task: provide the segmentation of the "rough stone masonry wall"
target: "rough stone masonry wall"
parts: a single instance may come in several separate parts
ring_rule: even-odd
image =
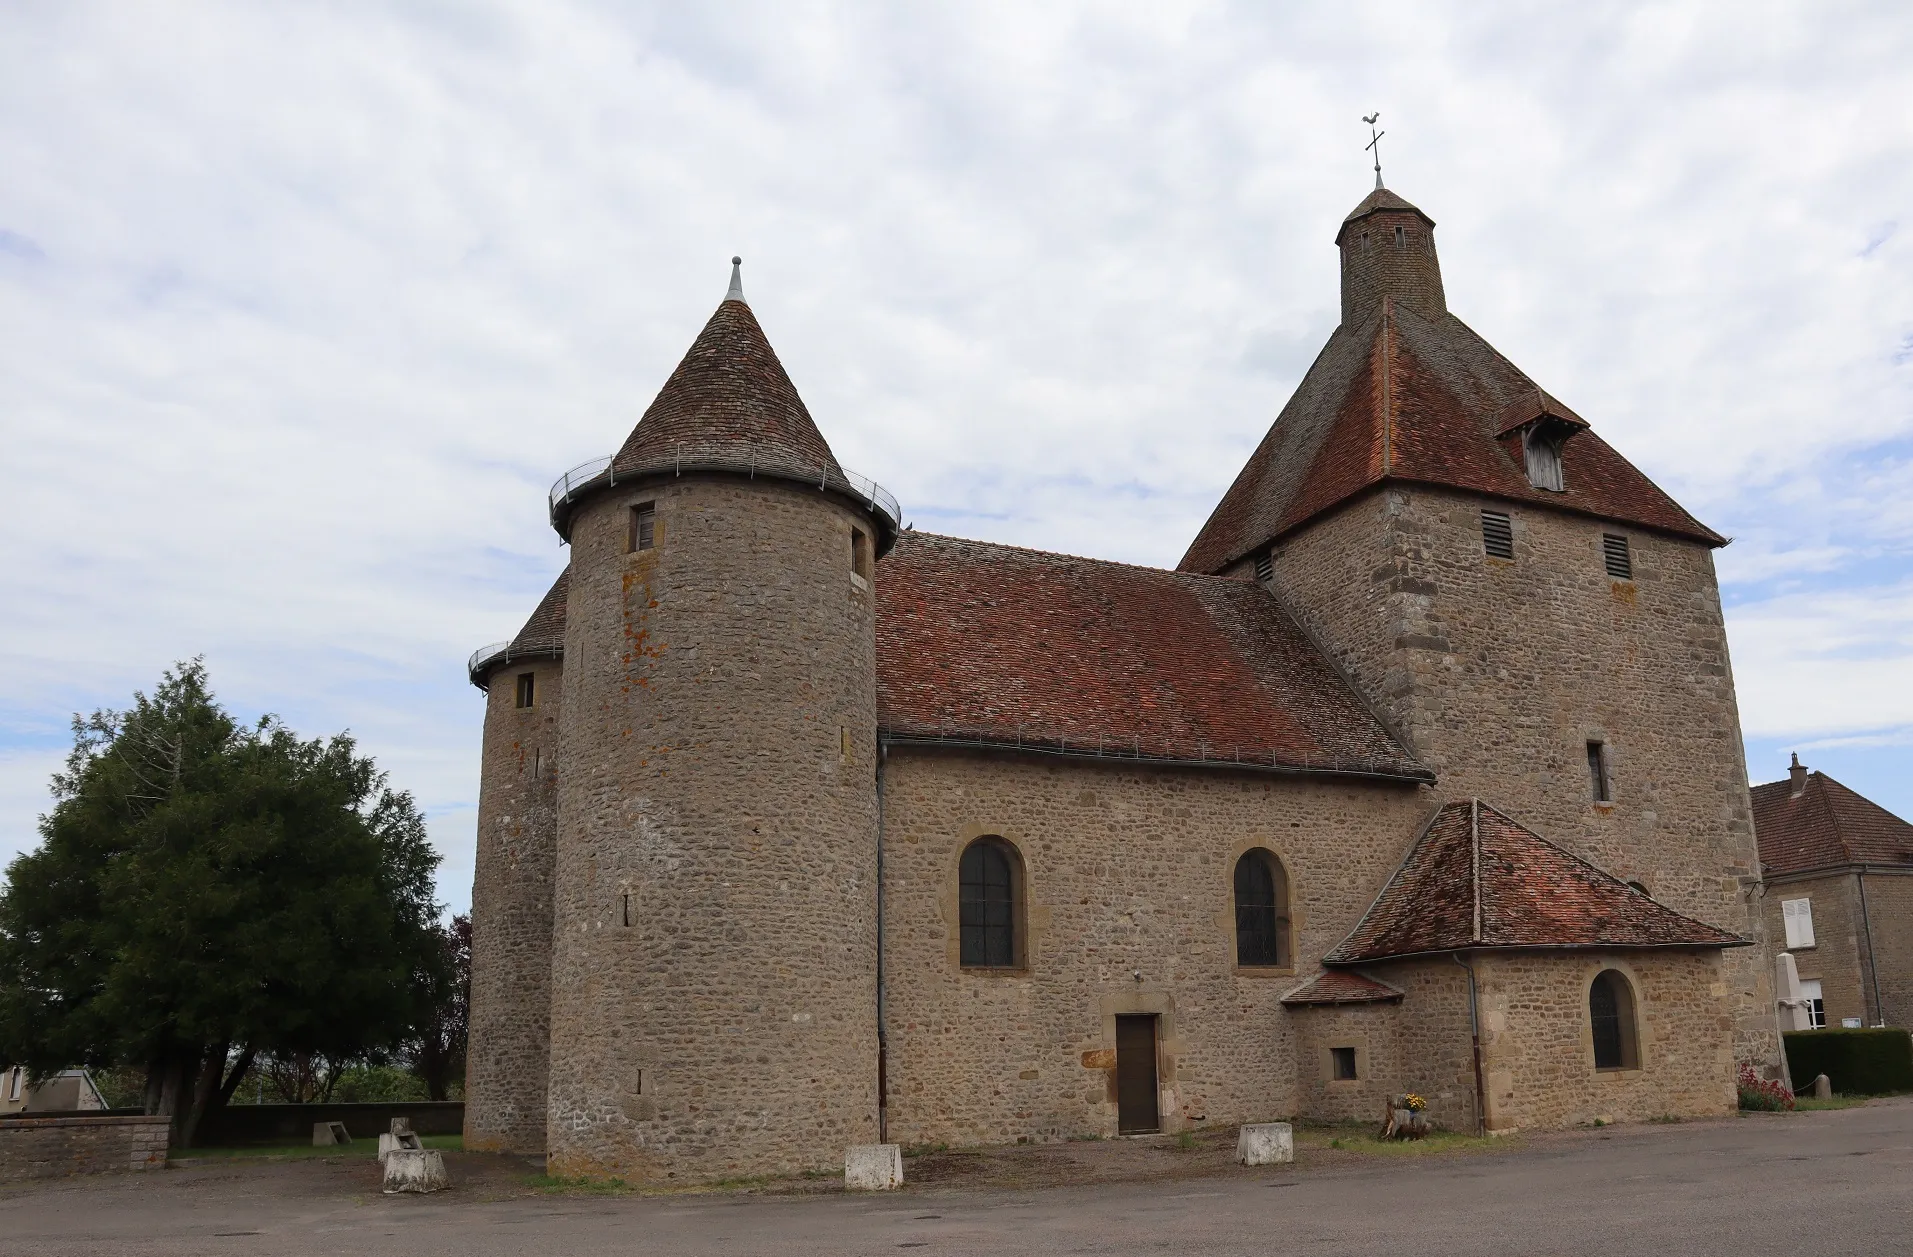
[[[1274,560],[1276,587],[1438,775],[1442,800],[1480,796],[1546,837],[1619,877],[1641,881],[1656,899],[1681,912],[1763,943],[1725,954],[1726,996],[1735,1014],[1737,1057],[1773,1068],[1777,1062],[1769,957],[1758,912],[1758,868],[1738,714],[1711,552],[1704,546],[1574,515],[1421,487],[1392,486],[1359,498],[1283,542]],[[1509,561],[1485,558],[1479,521],[1483,504],[1512,516],[1516,557]],[[1589,739],[1608,743],[1613,803],[1594,803],[1585,751]],[[1635,579],[1613,581],[1602,567],[1602,534],[1628,536]]]
[[[574,517],[564,674],[565,766],[559,784],[548,1151],[552,1173],[682,1182],[840,1165],[847,1145],[876,1142],[875,907],[875,652],[872,590],[852,572],[851,528],[870,522],[816,490],[770,481],[687,476],[602,490]],[[630,508],[655,503],[655,548],[627,554]]]
[[[1856,883],[1852,874],[1839,873],[1805,880],[1766,883],[1762,903],[1764,925],[1774,953],[1789,951],[1794,956],[1798,975],[1803,980],[1820,980],[1828,1026],[1839,1026],[1843,1018],[1860,1017],[1870,1023],[1871,994],[1866,985],[1862,951],[1862,922]],[[1787,948],[1782,902],[1802,898],[1810,899],[1815,941],[1813,947]]]
[[[1227,771],[1159,769],[901,746],[890,749],[883,775],[888,1136],[892,1142],[972,1144],[1116,1134],[1114,1017],[1122,1012],[1159,1015],[1161,1112],[1167,1131],[1284,1117],[1296,1113],[1296,1026],[1316,1013],[1283,1009],[1278,999],[1318,971],[1319,956],[1347,933],[1398,864],[1432,808],[1426,791],[1410,786],[1353,783]],[[983,835],[1001,836],[1020,852],[1025,876],[1026,965],[1018,971],[964,970],[959,964],[958,863],[966,844]],[[1254,845],[1272,850],[1288,871],[1297,963],[1289,969],[1240,969],[1234,963],[1233,871],[1236,860]]]
[[[81,1117],[26,1117],[0,1118],[0,1182],[117,1171],[165,1168],[171,1122],[165,1117],[117,1116]]]
[[[1296,1114],[1316,1120],[1381,1122],[1385,1103],[1390,1096],[1412,1091],[1427,1100],[1430,1120],[1444,1130],[1472,1131],[1476,1123],[1472,1044],[1468,1011],[1467,972],[1446,958],[1373,965],[1363,972],[1406,993],[1403,1001],[1294,1009],[1291,1014],[1298,1029]],[[1354,1047],[1357,1055],[1357,1079],[1335,1080],[1330,1053],[1335,1047]]]
[[[503,665],[494,671],[487,697],[472,905],[473,933],[472,978],[466,1088],[466,1146],[475,1150],[538,1153],[545,1149],[551,964],[553,863],[557,833],[557,772],[561,719],[562,667],[558,661],[542,660]],[[533,675],[533,707],[517,708],[518,676]]]
[[[1476,956],[1489,1129],[1552,1128],[1593,1122],[1725,1116],[1736,1111],[1733,1020],[1722,975],[1722,952],[1602,954],[1500,953]],[[1588,992],[1595,975],[1608,967],[1624,973],[1634,993],[1639,1052],[1638,1069],[1600,1071],[1595,1068]]]

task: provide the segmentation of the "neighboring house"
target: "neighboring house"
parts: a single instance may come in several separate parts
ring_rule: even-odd
[[[28,1072],[24,1066],[15,1066],[0,1073],[0,1113],[103,1110],[109,1107],[86,1070],[79,1069],[65,1070],[35,1086],[30,1084]]]
[[[1814,1026],[1885,1025],[1913,1028],[1913,825],[1826,776],[1803,767],[1795,754],[1788,779],[1753,787],[1752,798],[1765,889],[1766,930],[1774,948],[1793,953]]]
[[[478,814],[466,1147],[548,1153],[551,1172],[681,1182],[829,1166],[855,1143],[970,1144],[1197,1130],[1271,1118],[1374,1119],[1391,1093],[1419,1092],[1446,1127],[1508,1129],[1733,1112],[1735,1063],[1778,1069],[1771,960],[1760,939],[1758,861],[1713,551],[1725,542],[1447,309],[1430,216],[1379,186],[1338,227],[1342,320],[1173,572],[914,531],[884,491],[841,468],[733,277],[731,290],[618,451],[562,478],[548,504],[570,562],[517,637],[473,656],[469,675],[487,694]],[[1194,400],[1172,421],[1193,431],[1211,419]]]

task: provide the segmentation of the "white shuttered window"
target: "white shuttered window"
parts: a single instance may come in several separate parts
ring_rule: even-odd
[[[1791,949],[1815,946],[1811,909],[1811,900],[1807,898],[1782,900],[1783,919],[1786,937],[1786,946]]]

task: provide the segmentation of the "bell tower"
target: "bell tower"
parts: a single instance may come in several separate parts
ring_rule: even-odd
[[[1335,238],[1341,257],[1342,326],[1355,328],[1387,298],[1427,318],[1437,319],[1446,314],[1446,304],[1433,235],[1434,220],[1406,200],[1380,185],[1346,217]]]
[[[677,1183],[838,1165],[845,1146],[877,1140],[875,559],[896,539],[895,502],[839,466],[744,299],[735,260],[730,290],[618,453],[570,474],[553,489],[552,524],[572,544],[563,672],[567,764],[560,780],[555,870],[548,1154],[552,1173]]]

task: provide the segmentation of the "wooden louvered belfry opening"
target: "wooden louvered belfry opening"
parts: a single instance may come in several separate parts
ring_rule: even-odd
[[[1608,575],[1616,579],[1632,580],[1631,554],[1627,536],[1613,534],[1603,534],[1603,552],[1605,568]]]
[[[1489,557],[1510,560],[1514,559],[1514,552],[1511,517],[1505,513],[1485,510],[1481,512],[1482,530],[1485,552]]]

